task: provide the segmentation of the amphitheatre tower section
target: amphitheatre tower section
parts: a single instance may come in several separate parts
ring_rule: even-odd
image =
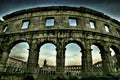
[[[14,12],[15,13],[8,14],[5,16],[3,16],[4,21],[0,21],[0,54],[2,64],[6,64],[7,59],[11,49],[13,46],[21,42],[27,42],[29,45],[29,55],[27,65],[27,72],[26,74],[36,74],[36,70],[38,62],[39,49],[43,44],[48,43],[53,43],[56,47],[56,53],[57,51],[56,60],[56,74],[61,74],[66,75],[65,70],[65,46],[69,43],[73,42],[77,44],[81,47],[82,59],[82,65],[81,72],[82,72],[86,75],[90,76],[92,74],[96,73],[93,68],[91,50],[91,46],[92,44],[96,45],[100,48],[100,52],[102,59],[102,71],[98,73],[101,75],[105,75],[112,74],[118,75],[116,71],[114,69],[112,65],[112,57],[110,54],[109,48],[113,48],[116,54],[117,62],[117,69],[120,68],[120,22],[102,13],[88,8],[83,7],[79,7],[59,6],[52,6],[48,7],[40,7],[18,11]],[[83,75],[78,75],[81,76]]]

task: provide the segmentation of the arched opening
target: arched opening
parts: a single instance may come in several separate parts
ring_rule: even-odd
[[[119,68],[120,70],[119,66],[119,62],[117,61],[119,61],[119,57],[116,56],[119,56],[119,49],[116,47],[112,45],[110,48],[112,59],[112,67],[113,67],[115,72],[120,71]]]
[[[29,53],[29,46],[27,42],[21,42],[14,44],[14,45],[11,49],[9,56],[10,57],[23,61],[27,62]]]
[[[79,43],[73,42],[71,42],[67,44],[65,48],[66,48],[65,55],[65,71],[67,75],[73,74],[77,74],[76,75],[81,73],[81,71],[82,65],[81,67],[82,63],[82,49],[81,45],[77,44]]]
[[[70,43],[66,45],[65,59],[65,66],[72,65],[81,65],[82,63],[81,64],[82,58],[81,60],[82,53],[80,52],[81,50],[80,46],[78,44],[74,43]]]
[[[103,67],[102,58],[102,54],[104,49],[102,47],[99,43],[95,43],[91,45],[91,49],[92,59],[93,70],[95,74],[96,72],[96,75],[101,75],[103,71]]]
[[[56,65],[56,52],[57,54],[56,50],[56,46],[52,43],[46,43],[42,44],[42,46],[40,47],[39,58],[38,63],[40,67],[55,67]]]
[[[56,53],[56,47],[53,43],[49,42],[45,42],[41,44],[40,48],[39,57],[38,64],[40,68],[40,74],[43,74],[47,76],[49,75],[53,75],[55,74],[50,72],[56,72],[56,55],[57,51]]]
[[[111,56],[114,57],[115,55],[115,51],[111,48],[110,47]]]
[[[91,50],[92,56],[92,63],[95,64],[102,61],[102,60],[99,47],[95,45],[91,45],[92,52]]]
[[[18,41],[13,43],[10,45],[10,52],[8,56],[7,63],[7,68],[8,68],[10,69],[6,69],[10,72],[24,72],[25,71],[27,67],[27,63],[29,54],[29,46],[27,42],[22,42],[24,41],[20,42],[22,41]]]

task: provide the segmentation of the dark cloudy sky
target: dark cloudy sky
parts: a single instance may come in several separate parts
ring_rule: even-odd
[[[57,5],[62,6],[66,5],[67,6],[75,6],[79,7],[77,6],[82,6],[90,8],[104,13],[111,17],[116,19],[119,20],[120,16],[119,17],[120,13],[120,0],[0,0],[0,17],[15,11],[17,10],[29,8],[33,7],[48,6],[53,6]]]

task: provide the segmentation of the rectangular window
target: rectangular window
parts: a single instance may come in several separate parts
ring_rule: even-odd
[[[90,21],[90,27],[93,29],[95,29],[95,21]]]
[[[20,29],[27,29],[29,25],[30,21],[28,19],[27,21],[23,21],[22,28]]]
[[[6,32],[8,27],[8,25],[4,25],[3,28],[3,32]]]
[[[54,18],[48,18],[47,17],[45,26],[47,27],[54,26]]]
[[[77,19],[75,18],[69,18],[69,26],[77,26]]]
[[[109,32],[109,26],[108,25],[104,25],[106,33],[107,32]]]

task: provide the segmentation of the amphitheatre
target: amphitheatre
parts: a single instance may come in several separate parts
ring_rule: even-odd
[[[3,16],[4,21],[0,20],[0,62],[0,80],[57,80],[73,80],[71,76],[77,80],[81,80],[85,78],[89,78],[94,77],[98,77],[102,80],[104,80],[100,78],[111,78],[107,80],[112,80],[114,78],[119,78],[120,76],[120,22],[108,16],[103,13],[87,8],[83,7],[58,6],[57,6],[51,6],[47,7],[40,7],[28,9],[26,9],[14,12],[10,14]],[[29,46],[29,55],[27,63],[22,63],[18,60],[12,62],[16,62],[21,64],[18,64],[17,68],[12,67],[11,68],[9,63],[7,63],[9,53],[10,53],[11,48],[21,42],[27,42]],[[56,55],[56,66],[50,66],[46,65],[46,61],[44,61],[44,68],[39,68],[38,65],[39,48],[46,43],[51,43],[55,45],[57,54]],[[71,42],[78,44],[81,48],[82,58],[82,65],[80,66],[68,66],[68,71],[66,71],[65,62],[65,47],[68,43],[72,43]],[[98,63],[93,65],[92,60],[91,50],[91,46],[92,44],[96,45],[100,50],[100,54],[102,59],[102,61]],[[114,49],[116,59],[113,59],[113,58],[110,53],[111,53],[110,48]],[[18,67],[23,64],[26,66],[18,68]],[[78,74],[71,75],[71,73],[73,73],[75,72]],[[17,71],[15,70],[18,69]]]

